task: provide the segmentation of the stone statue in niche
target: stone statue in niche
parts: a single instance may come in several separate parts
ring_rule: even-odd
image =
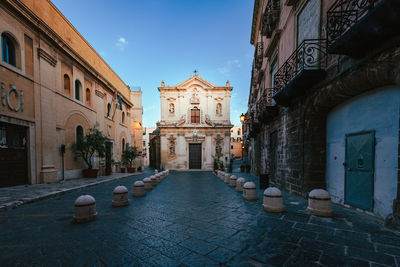
[[[217,103],[216,110],[216,114],[220,116],[222,115],[222,104],[221,103]]]
[[[168,141],[168,151],[169,157],[174,157],[175,155],[175,149],[176,141],[175,143],[176,138],[172,135],[170,135],[170,137],[168,139],[169,143]]]
[[[174,105],[172,102],[169,106],[169,111],[170,113],[174,113]]]
[[[215,153],[217,157],[223,156],[222,155],[222,149],[223,141],[223,137],[222,137],[218,134],[215,140],[216,146],[215,150],[216,149]]]

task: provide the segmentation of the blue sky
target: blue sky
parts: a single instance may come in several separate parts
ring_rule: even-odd
[[[51,0],[55,5],[77,29],[123,80],[127,84],[131,86],[141,86],[143,93],[143,123],[145,127],[154,127],[160,116],[160,108],[159,93],[157,89],[163,79],[167,85],[174,85],[188,79],[196,68],[202,77],[217,85],[224,85],[228,79],[233,87],[231,106],[231,122],[236,125],[240,125],[239,116],[247,110],[247,103],[250,81],[252,60],[254,49],[250,44],[251,23],[254,0],[115,0]]]

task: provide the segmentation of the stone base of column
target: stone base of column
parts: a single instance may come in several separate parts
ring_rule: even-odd
[[[40,174],[40,179],[41,183],[49,183],[58,182],[57,171],[54,167],[54,165],[43,165]]]

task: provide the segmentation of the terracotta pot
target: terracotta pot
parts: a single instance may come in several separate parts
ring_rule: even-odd
[[[121,166],[120,171],[121,173],[125,173],[126,172],[126,168],[122,168]]]
[[[240,172],[244,172],[245,167],[244,166],[240,166]]]
[[[84,178],[97,178],[98,172],[100,170],[96,169],[85,169],[84,171],[83,169],[83,174]]]
[[[111,168],[106,168],[105,170],[105,174],[106,176],[110,175],[112,171],[111,172]]]
[[[232,168],[230,166],[229,171],[229,173],[232,173]]]
[[[249,166],[247,166],[246,169],[246,173],[250,173],[250,171],[251,167]]]
[[[135,172],[135,168],[133,166],[132,168],[128,167],[127,170],[128,173],[134,173]]]

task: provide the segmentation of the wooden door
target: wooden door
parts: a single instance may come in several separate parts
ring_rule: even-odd
[[[28,177],[27,150],[27,128],[25,127],[0,122],[0,187],[12,186],[26,184],[28,183]]]
[[[374,158],[375,136],[374,132],[363,132],[361,133],[350,134],[346,136],[346,143],[345,182],[345,202],[351,205],[367,210],[373,210],[374,172]]]
[[[201,169],[202,161],[201,159],[202,155],[202,146],[203,145],[195,143],[197,144],[189,144],[189,169]]]

